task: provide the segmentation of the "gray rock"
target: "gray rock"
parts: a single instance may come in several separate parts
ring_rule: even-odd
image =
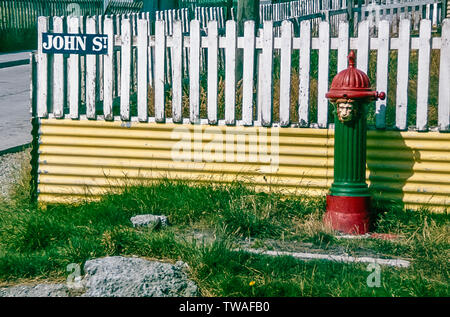
[[[0,297],[70,297],[69,290],[66,285],[62,284],[38,284],[36,285],[21,285],[4,288],[0,289]]]
[[[148,227],[153,229],[157,229],[161,227],[165,227],[168,226],[168,219],[166,216],[160,215],[145,214],[143,215],[139,215],[135,216],[130,219],[134,227]]]
[[[186,272],[186,266],[183,262],[179,262],[175,265],[137,258],[130,258],[118,256],[90,260],[86,262],[84,268],[86,275],[84,281],[84,285],[87,292],[81,296],[88,297],[175,297],[184,296],[188,297],[197,296],[198,289],[194,282],[188,279]]]

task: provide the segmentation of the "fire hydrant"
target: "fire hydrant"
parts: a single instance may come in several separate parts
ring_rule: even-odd
[[[340,72],[334,77],[329,91],[326,96],[334,106],[335,130],[334,155],[334,180],[327,198],[327,209],[324,218],[325,223],[335,230],[350,234],[364,234],[369,231],[370,221],[370,196],[366,179],[366,137],[367,133],[366,114],[366,106],[372,101],[379,99],[384,100],[385,96],[384,92],[379,93],[370,89],[370,82],[368,76],[362,71],[355,68],[355,55],[352,50],[348,57],[348,68]]]

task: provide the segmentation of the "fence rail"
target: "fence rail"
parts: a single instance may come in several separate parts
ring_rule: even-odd
[[[311,35],[311,21],[301,21],[299,38],[293,35],[291,22],[285,20],[281,27],[281,37],[274,37],[273,23],[267,20],[257,36],[252,21],[246,22],[243,38],[237,36],[235,21],[227,21],[225,35],[219,35],[217,21],[209,21],[207,36],[201,34],[199,20],[191,20],[189,35],[183,34],[181,21],[174,21],[172,35],[166,35],[164,21],[155,21],[155,35],[151,35],[149,18],[141,15],[139,19],[125,16],[90,17],[86,19],[86,33],[96,33],[96,25],[102,25],[104,34],[108,35],[111,45],[107,55],[96,57],[72,55],[63,58],[42,53],[41,46],[35,56],[38,77],[33,83],[33,102],[38,117],[82,119],[214,124],[270,127],[276,125],[327,128],[329,124],[329,104],[325,96],[331,79],[330,58],[332,50],[337,53],[337,71],[346,67],[346,59],[349,49],[357,50],[357,67],[368,73],[371,52],[376,52],[376,78],[373,87],[380,91],[389,91],[388,79],[391,72],[396,72],[394,129],[408,130],[408,113],[416,111],[415,128],[420,131],[429,130],[429,85],[439,85],[438,105],[435,109],[439,131],[450,131],[450,91],[447,86],[450,81],[450,19],[443,20],[441,37],[431,37],[431,20],[421,20],[419,38],[410,35],[410,20],[404,19],[399,24],[399,37],[390,37],[388,20],[380,21],[378,37],[369,36],[369,21],[360,21],[358,37],[350,37],[348,22],[339,23],[339,37],[330,37],[330,22],[320,21],[318,38]],[[415,97],[416,109],[410,109],[409,79],[411,50],[418,53],[417,93]],[[389,99],[375,103],[376,129],[392,128],[386,124],[387,103],[394,101]],[[438,82],[429,82],[430,70],[430,54],[432,50],[440,50]],[[81,19],[54,17],[52,25],[67,25],[71,32],[79,32]],[[244,57],[242,81],[238,83],[235,73],[237,49],[242,49]],[[318,55],[317,88],[312,87],[311,64],[314,52]],[[51,31],[48,17],[39,17],[39,33]],[[207,74],[201,74],[200,59],[202,48],[207,50]],[[222,77],[218,61],[219,49],[225,50],[225,63]],[[293,52],[297,52],[299,57],[298,74],[292,72]],[[189,64],[189,82],[183,80],[183,65],[187,59]],[[171,76],[167,77],[167,50],[172,53]],[[294,116],[291,110],[294,87],[299,93],[296,98]],[[397,68],[393,67],[390,62],[392,50],[397,54]],[[237,102],[236,91],[239,87],[242,93],[242,101]],[[276,83],[279,94],[274,96],[274,77],[279,79]],[[312,115],[311,103],[317,104],[316,115]],[[275,70],[274,63],[279,54],[279,67]],[[169,93],[171,109],[165,109]]]

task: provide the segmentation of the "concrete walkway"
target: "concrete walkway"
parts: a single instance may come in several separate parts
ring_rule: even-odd
[[[0,53],[0,69],[8,67],[12,67],[22,65],[29,64],[29,60],[31,51],[21,51],[17,52],[5,53]]]
[[[0,54],[0,64],[7,65],[6,67],[0,67],[0,154],[15,147],[31,142],[31,124],[30,101],[30,65],[24,65],[24,61],[29,58],[30,51],[26,52],[21,52],[5,54]],[[21,66],[10,66],[15,63]]]

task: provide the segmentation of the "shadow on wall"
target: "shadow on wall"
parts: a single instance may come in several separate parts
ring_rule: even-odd
[[[405,205],[405,186],[409,178],[413,176],[414,172],[413,168],[416,162],[420,162],[420,152],[407,146],[401,132],[397,131],[369,131],[367,142],[367,165],[369,172],[368,180],[370,181],[369,188],[375,199],[404,209]]]

